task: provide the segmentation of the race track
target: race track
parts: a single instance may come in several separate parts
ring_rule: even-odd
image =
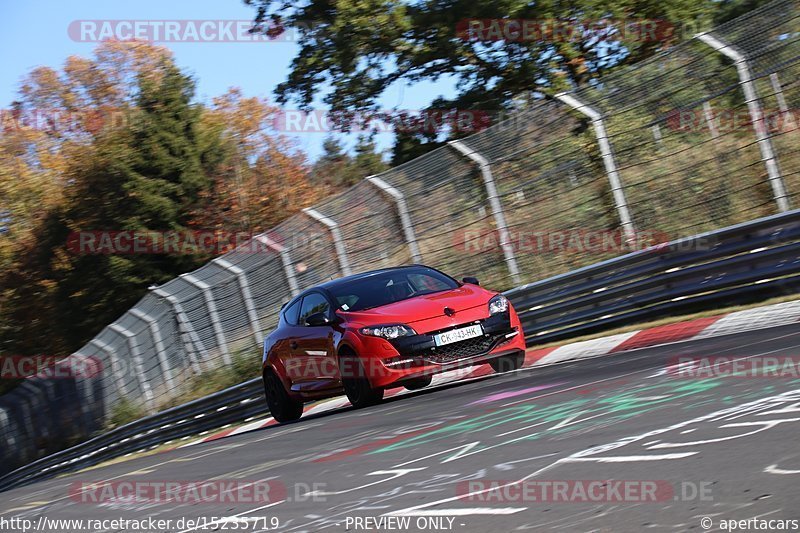
[[[800,520],[800,379],[789,377],[705,377],[676,375],[675,357],[794,357],[800,347],[800,327],[796,325],[637,350],[571,363],[533,368],[415,392],[360,411],[345,408],[305,418],[294,424],[269,428],[73,474],[2,493],[0,511],[5,518],[52,519],[234,517],[242,519],[169,530],[174,531],[236,530],[259,531],[393,531],[406,526],[413,531],[465,531],[488,532],[557,530],[580,531],[706,530],[701,524],[720,527],[721,520]],[[268,480],[272,499],[266,503],[233,502],[189,503],[105,500],[86,504],[73,490],[77,483],[100,481]],[[637,489],[657,487],[657,491],[608,496],[608,501],[594,501],[584,492],[599,480],[625,481]],[[542,490],[567,489],[542,500]]]

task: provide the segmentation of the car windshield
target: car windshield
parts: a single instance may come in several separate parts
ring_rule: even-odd
[[[346,311],[359,311],[382,306],[422,295],[454,289],[459,286],[457,281],[435,270],[429,268],[419,267],[381,272],[348,282],[331,286],[329,290],[337,301],[339,309]]]

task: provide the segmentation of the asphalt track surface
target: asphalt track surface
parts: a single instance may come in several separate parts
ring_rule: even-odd
[[[781,377],[678,377],[671,366],[676,356],[795,357],[800,349],[800,326],[788,326],[723,337],[636,350],[586,360],[495,375],[402,396],[364,410],[348,408],[304,418],[300,421],[51,479],[0,494],[0,516],[33,519],[127,519],[205,517],[206,525],[181,531],[394,531],[407,529],[413,531],[705,531],[700,519],[709,517],[714,531],[726,520],[800,520],[800,379]],[[276,493],[269,503],[146,503],[109,500],[98,504],[77,502],[68,493],[75,482],[103,481],[232,480],[269,480]],[[606,480],[611,501],[589,501],[585,493],[596,480]],[[618,498],[608,480],[634,481],[634,492]],[[568,490],[541,502],[545,484],[566,486]],[[235,517],[241,521],[208,522],[215,517]],[[658,493],[647,492],[645,481],[657,484]],[[757,524],[738,531],[757,531]],[[637,485],[647,496],[635,495]]]

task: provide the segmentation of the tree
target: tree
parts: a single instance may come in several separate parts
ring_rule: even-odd
[[[21,354],[66,354],[80,346],[137,300],[151,283],[159,283],[197,265],[200,258],[187,256],[126,256],[74,254],[66,248],[70,233],[97,230],[161,230],[185,228],[207,182],[201,162],[196,132],[199,110],[192,103],[194,81],[179,72],[166,50],[137,43],[108,43],[99,46],[93,59],[69,57],[62,72],[43,67],[35,69],[22,83],[19,109],[23,128],[16,137],[27,136],[28,145],[18,149],[13,160],[17,189],[36,189],[44,200],[35,205],[22,205],[12,213],[10,225],[15,237],[11,259],[4,264],[0,284],[5,303],[0,310],[5,327],[0,333],[2,351]],[[20,232],[27,222],[27,233]]]
[[[522,94],[549,93],[584,84],[615,66],[641,60],[681,38],[681,31],[671,33],[669,25],[697,21],[700,26],[707,22],[714,8],[714,0],[661,2],[654,0],[597,2],[588,0],[569,3],[504,0],[497,2],[466,2],[462,0],[407,2],[396,0],[361,0],[333,3],[328,0],[312,0],[300,4],[277,0],[244,0],[254,7],[256,30],[273,35],[291,27],[300,34],[300,51],[293,61],[289,77],[276,90],[279,104],[294,101],[305,107],[310,106],[322,89],[331,88],[323,99],[339,118],[377,111],[376,100],[394,83],[411,83],[448,77],[455,78],[459,92],[455,98],[438,100],[438,108],[502,110]],[[612,21],[606,28],[598,31],[572,31],[569,36],[547,35],[541,38],[503,40],[504,34],[491,34],[492,25],[487,23],[477,40],[469,30],[471,20],[487,21],[500,19],[543,21],[545,33],[555,26],[573,28],[583,21]],[[662,20],[659,38],[643,38],[644,30],[612,22],[633,20]]]
[[[379,174],[389,168],[378,151],[374,139],[368,135],[359,135],[353,150],[355,155],[351,156],[344,151],[339,141],[332,137],[326,138],[323,144],[323,153],[314,165],[312,173],[314,181],[334,193],[359,182],[369,175]]]
[[[210,182],[203,166],[197,130],[201,110],[191,102],[195,83],[166,58],[158,67],[158,76],[143,72],[138,78],[138,87],[131,104],[135,109],[128,127],[111,130],[97,136],[91,144],[70,159],[66,175],[70,185],[65,189],[66,201],[61,208],[52,212],[39,232],[40,241],[22,271],[51,281],[52,290],[16,309],[23,317],[27,309],[51,309],[59,318],[44,331],[55,329],[53,339],[62,339],[61,346],[70,351],[85,342],[139,299],[150,284],[164,282],[201,264],[208,256],[185,254],[151,254],[109,255],[67,251],[65,245],[70,235],[90,231],[186,231],[192,229],[193,215],[201,206],[202,192],[209,188]],[[26,324],[19,324],[22,340],[27,330]],[[27,289],[17,285],[23,294]]]
[[[298,150],[294,142],[272,130],[272,123],[279,110],[262,98],[245,98],[239,89],[231,89],[225,95],[215,98],[211,107],[205,109],[202,122],[202,130],[215,133],[210,138],[221,139],[226,154],[224,162],[216,175],[212,192],[214,199],[209,209],[197,215],[227,231],[265,231],[289,216],[314,203],[320,194],[310,181],[310,169],[305,154]]]
[[[354,183],[370,175],[378,174],[390,168],[384,161],[381,154],[377,151],[377,147],[373,137],[364,135],[358,137],[354,150],[354,155],[351,162],[352,175],[356,179],[352,182]]]
[[[105,42],[97,48],[92,59],[70,57],[62,70],[35,68],[23,81],[16,115],[4,118],[3,126],[13,128],[0,139],[0,335],[0,353],[29,354],[67,354],[76,349],[129,308],[154,284],[161,284],[206,262],[219,249],[185,250],[181,253],[93,254],[68,248],[68,240],[77,233],[91,231],[119,231],[186,232],[214,229],[230,233],[263,231],[317,199],[304,153],[270,129],[275,108],[260,99],[246,98],[235,88],[205,107],[194,102],[194,80],[181,72],[165,49],[140,43]],[[42,109],[48,110],[44,121],[33,121]]]
[[[312,172],[313,180],[319,185],[323,186],[328,190],[333,189],[349,181],[347,176],[350,159],[349,155],[345,153],[341,144],[334,136],[328,136],[323,143],[323,154],[318,158],[313,167]]]
[[[772,1],[773,0],[723,0],[719,2],[718,9],[714,15],[713,21],[714,25],[719,25],[734,19]]]

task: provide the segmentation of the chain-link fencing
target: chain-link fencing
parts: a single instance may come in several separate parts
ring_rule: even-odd
[[[476,275],[484,285],[500,290],[559,274],[646,246],[788,210],[800,204],[800,113],[800,4],[795,0],[780,0],[575,91],[545,98],[509,119],[373,177],[290,218],[246,245],[157,288],[60,365],[91,359],[103,370],[95,375],[71,375],[69,379],[32,378],[0,400],[0,438],[4,471],[95,433],[121,401],[133,402],[153,413],[180,395],[192,378],[231,362],[239,353],[254,356],[266,332],[276,324],[280,306],[304,288],[340,275],[413,262],[429,264],[457,277]]]

